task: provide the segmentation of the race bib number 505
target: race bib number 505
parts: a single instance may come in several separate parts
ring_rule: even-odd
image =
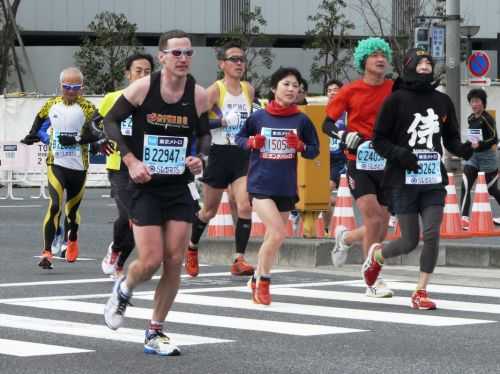
[[[184,173],[185,169],[185,160],[188,141],[187,137],[162,136],[146,134],[144,136],[143,161],[149,168],[153,174],[172,175],[179,175]]]
[[[295,130],[289,129],[276,129],[263,127],[261,130],[261,134],[265,136],[266,138],[264,147],[261,149],[261,153],[260,157],[266,159],[273,159],[278,160],[291,159],[295,158],[296,150],[288,147],[286,137],[289,132]]]

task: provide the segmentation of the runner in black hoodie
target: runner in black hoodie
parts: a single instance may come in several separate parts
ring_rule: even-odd
[[[378,243],[372,245],[362,271],[366,283],[369,287],[376,280],[385,259],[409,253],[417,247],[420,233],[419,214],[423,224],[423,248],[420,260],[420,275],[416,290],[411,297],[412,307],[418,309],[435,309],[437,305],[428,298],[426,287],[437,261],[439,246],[439,233],[443,212],[446,192],[444,186],[448,183],[447,173],[442,160],[441,140],[449,152],[466,159],[471,157],[473,150],[470,143],[461,143],[459,129],[453,103],[447,95],[437,91],[432,83],[433,79],[433,59],[427,51],[412,48],[405,55],[403,77],[383,105],[376,122],[373,143],[374,149],[387,160],[382,186],[390,191],[392,206],[400,222],[402,237],[385,245]]]

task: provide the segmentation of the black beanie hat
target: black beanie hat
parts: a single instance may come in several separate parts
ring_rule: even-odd
[[[432,82],[433,78],[433,73],[427,74],[417,74],[416,68],[421,59],[426,58],[428,59],[434,70],[434,63],[431,54],[427,51],[422,49],[414,48],[407,51],[404,58],[403,63],[404,66],[403,71],[403,80],[409,82],[415,81],[428,82]]]
[[[485,91],[482,89],[477,88],[470,90],[468,94],[467,95],[467,99],[470,104],[471,99],[473,98],[477,98],[481,100],[483,104],[483,105],[486,109],[487,101],[487,95]]]

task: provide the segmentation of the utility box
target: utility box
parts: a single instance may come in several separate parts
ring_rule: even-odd
[[[317,212],[327,210],[329,205],[330,195],[329,183],[330,165],[329,138],[321,129],[324,120],[326,116],[325,109],[325,105],[308,105],[304,106],[299,106],[300,110],[306,114],[314,124],[319,138],[320,148],[319,154],[314,160],[309,160],[302,157],[298,157],[297,183],[299,196],[300,200],[296,205],[297,210],[302,211]]]

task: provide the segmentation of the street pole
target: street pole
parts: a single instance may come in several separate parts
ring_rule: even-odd
[[[455,107],[458,123],[461,128],[460,83],[460,0],[446,0],[446,16],[445,20],[446,26],[446,92],[450,98]],[[460,162],[452,157],[447,151],[446,153],[445,165],[449,171],[460,169]]]
[[[460,104],[460,26],[460,0],[447,0],[446,3],[446,92],[450,97],[456,109],[457,118],[460,122],[461,109]]]

